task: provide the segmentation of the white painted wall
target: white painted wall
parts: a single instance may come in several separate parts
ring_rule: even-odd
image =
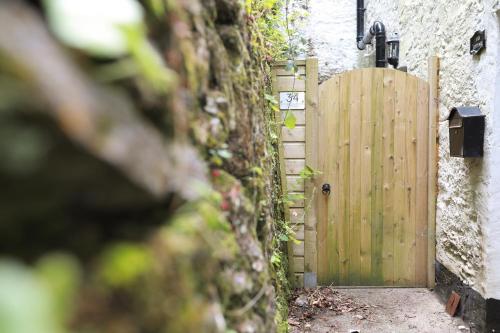
[[[437,259],[484,296],[500,299],[500,92],[499,37],[498,0],[365,0],[367,7],[366,27],[376,20],[382,20],[389,33],[395,31],[400,34],[401,42],[400,66],[408,65],[408,72],[427,80],[427,60],[430,55],[439,55],[441,59],[439,117],[439,162],[437,218]],[[311,42],[311,54],[318,56],[320,64],[320,77],[324,80],[334,73],[374,64],[373,50],[359,52],[355,46],[356,26],[356,0],[309,0],[310,16],[306,32]],[[448,126],[446,119],[450,108],[464,105],[478,105],[486,116],[485,155],[482,159],[449,158]],[[469,54],[469,40],[475,30],[487,29],[487,50],[475,58]]]
[[[495,128],[491,132],[491,155],[489,161],[489,168],[493,174],[490,186],[489,201],[489,223],[486,224],[484,229],[485,245],[485,267],[487,267],[485,277],[487,290],[486,291],[487,297],[500,299],[500,178],[497,173],[500,173],[500,127],[497,125],[500,124],[500,65],[496,65],[495,77],[493,111],[490,121],[490,127]],[[496,34],[492,39],[496,41],[500,40],[500,3],[497,1],[493,6],[493,10],[495,14],[496,26],[492,22],[491,35]],[[496,54],[497,60],[500,55],[500,45],[497,41],[496,47]],[[491,68],[492,72],[495,69]]]
[[[304,31],[312,46],[310,55],[318,57],[320,70],[319,80],[323,81],[336,73],[351,69],[356,68],[358,64],[358,51],[355,43],[356,33],[356,24],[355,7],[356,0],[309,0],[309,23]]]

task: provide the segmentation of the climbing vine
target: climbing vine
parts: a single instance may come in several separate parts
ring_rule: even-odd
[[[252,46],[264,54],[266,62],[271,62],[279,59],[283,59],[285,55],[286,45],[286,39],[283,30],[284,19],[282,10],[283,6],[283,0],[246,0],[246,10],[249,20],[254,26],[252,30]]]
[[[307,14],[306,9],[299,0],[246,0],[246,9],[249,20],[255,23],[254,36],[252,42],[252,46],[261,50],[266,56],[266,60],[269,62],[280,60],[288,60],[290,68],[296,69],[295,59],[305,56],[307,49],[307,41],[301,33]]]
[[[279,144],[279,131],[283,125],[291,129],[295,127],[296,123],[295,115],[290,110],[290,104],[283,117],[276,119],[275,115],[280,114],[279,104],[271,89],[271,78],[269,65],[276,61],[287,61],[287,69],[294,74],[294,81],[304,79],[298,73],[296,59],[305,56],[306,50],[306,42],[300,33],[301,24],[306,16],[305,11],[297,0],[246,0],[246,8],[251,34],[251,43],[253,47],[263,58],[264,71],[267,75],[267,84],[265,96],[266,106],[266,118],[270,120],[267,124],[267,130],[270,141],[267,150],[273,154],[273,180],[274,186],[272,194],[274,214],[274,238],[272,242],[271,264],[277,290],[277,314],[276,321],[279,332],[286,332],[288,328],[287,321],[287,299],[289,288],[287,274],[288,259],[287,252],[287,243],[292,242],[298,242],[291,222],[287,221],[284,209],[291,198],[281,192],[281,182],[278,150]],[[300,175],[305,179],[314,176],[315,172],[310,168],[305,168]]]
[[[294,63],[290,56],[289,35],[289,25],[287,19],[288,11],[284,9],[288,4],[288,0],[246,0],[246,10],[250,27],[252,47],[263,58],[262,65],[267,77],[266,81],[267,85],[264,97],[266,108],[266,130],[269,140],[267,150],[272,154],[272,176],[273,180],[272,197],[272,204],[274,223],[274,236],[272,240],[270,257],[271,269],[275,283],[277,299],[277,314],[275,319],[278,332],[288,332],[287,318],[288,314],[287,300],[289,293],[288,274],[287,244],[289,240],[295,239],[294,234],[289,222],[285,217],[283,194],[281,188],[281,182],[278,150],[279,144],[279,137],[278,132],[281,127],[281,119],[275,119],[275,115],[279,113],[279,107],[271,88],[271,71],[270,65],[275,61],[289,59]]]

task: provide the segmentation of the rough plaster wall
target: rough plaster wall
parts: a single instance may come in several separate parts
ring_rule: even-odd
[[[496,159],[500,159],[498,145],[500,134],[493,136],[492,128],[494,113],[495,81],[500,92],[500,74],[496,74],[497,63],[498,23],[494,8],[498,7],[498,0],[455,0],[443,2],[428,0],[366,0],[367,10],[366,27],[376,20],[383,21],[389,33],[398,31],[401,38],[400,66],[407,65],[408,72],[427,80],[427,60],[430,55],[441,56],[439,119],[439,191],[437,209],[437,259],[452,271],[484,295],[498,298],[500,291],[500,267],[500,250],[500,246],[494,244],[500,235],[500,214],[498,204],[500,200],[500,172],[495,170]],[[324,79],[332,73],[373,64],[373,49],[358,53],[354,43],[356,24],[355,16],[356,2],[344,0],[340,1],[311,0],[309,5],[311,9],[309,29],[313,53],[320,58],[320,72]],[[449,158],[448,128],[446,118],[451,106],[478,105],[486,115],[485,155],[483,159]],[[469,53],[469,39],[476,30],[487,28],[488,48],[478,57],[472,57]],[[330,50],[344,47],[344,52],[336,54]],[[329,18],[327,13],[338,13],[339,18]],[[482,270],[486,261],[488,270]],[[496,113],[500,112],[500,100]],[[485,253],[491,253],[487,260]]]
[[[309,23],[305,29],[305,33],[311,44],[311,55],[318,57],[319,63],[319,71],[320,81],[327,79],[334,74],[357,67],[358,53],[355,43],[356,33],[356,21],[355,12],[356,0],[309,0]]]
[[[486,275],[486,296],[493,298],[500,299],[500,209],[499,205],[500,199],[500,177],[498,177],[499,171],[496,172],[497,177],[492,177],[491,185],[489,211],[490,217],[490,221],[484,229],[484,236],[486,240],[485,251],[486,261],[485,259]],[[500,163],[500,131],[492,132],[491,143],[491,157],[489,160],[489,167],[492,173],[499,169]],[[500,66],[496,66],[496,71],[494,107],[493,115],[489,118],[492,125],[500,123]],[[497,2],[494,6],[496,22],[492,22],[492,27],[491,31],[497,35],[495,40],[499,40],[500,12],[500,4]],[[500,54],[500,44],[496,48],[497,55]]]

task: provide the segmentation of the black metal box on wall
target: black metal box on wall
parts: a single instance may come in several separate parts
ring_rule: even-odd
[[[451,109],[448,117],[449,125],[450,156],[457,157],[479,157],[483,156],[483,150],[485,123],[485,115],[483,115],[478,107],[456,107]]]

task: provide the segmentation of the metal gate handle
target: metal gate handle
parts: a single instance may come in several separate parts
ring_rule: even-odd
[[[322,191],[323,195],[328,195],[326,196],[330,195],[331,191],[331,187],[330,184],[326,183],[322,185]]]

